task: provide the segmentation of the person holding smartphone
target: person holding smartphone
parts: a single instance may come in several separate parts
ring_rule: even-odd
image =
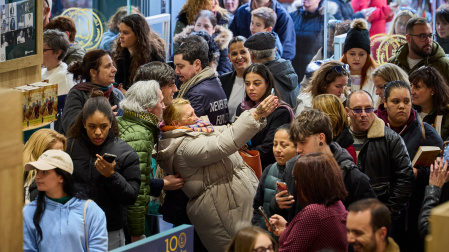
[[[265,213],[269,213],[269,205],[271,200],[278,191],[276,189],[276,182],[281,181],[285,170],[287,161],[296,156],[296,144],[290,140],[290,124],[285,124],[276,129],[273,141],[273,153],[277,161],[264,169],[254,198],[253,205],[254,210],[253,213],[252,224],[260,227],[263,229],[268,230],[263,217],[258,209],[261,205],[263,208]]]
[[[75,188],[77,192],[86,194],[91,199],[106,213],[108,236],[108,246],[109,250],[125,245],[124,227],[127,220],[126,216],[127,206],[134,204],[138,196],[141,180],[138,155],[128,144],[119,138],[119,128],[109,102],[103,95],[102,91],[94,91],[84,105],[72,126],[68,131],[67,152],[72,158],[74,165],[73,179],[75,183]],[[111,156],[112,162],[107,161]]]

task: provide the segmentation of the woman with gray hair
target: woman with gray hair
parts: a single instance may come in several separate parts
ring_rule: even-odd
[[[49,83],[58,84],[58,96],[64,96],[64,100],[68,92],[74,84],[72,75],[68,75],[67,64],[62,61],[64,58],[70,46],[69,41],[67,35],[63,32],[56,30],[50,30],[52,29],[44,31],[43,36],[43,66],[41,73],[41,77],[42,81],[48,80]],[[61,106],[65,103],[61,101]],[[58,99],[58,103],[60,102]]]
[[[133,84],[128,90],[126,94],[125,99],[121,101],[120,105],[124,112],[123,116],[117,118],[120,132],[120,138],[129,144],[135,150],[139,157],[139,161],[142,178],[138,197],[136,203],[132,206],[128,206],[128,228],[132,242],[145,238],[145,218],[148,211],[148,205],[150,200],[150,196],[158,197],[162,189],[167,190],[172,190],[181,188],[185,182],[177,175],[171,175],[161,179],[150,179],[152,160],[151,156],[155,142],[157,142],[160,130],[158,126],[162,116],[162,112],[165,107],[164,102],[164,98],[158,82],[154,80],[148,81],[139,81]]]

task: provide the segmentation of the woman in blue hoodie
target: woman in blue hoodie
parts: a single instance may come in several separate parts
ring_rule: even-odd
[[[108,237],[105,214],[95,202],[89,200],[85,200],[75,196],[74,186],[71,174],[73,173],[73,164],[69,155],[61,150],[48,150],[41,155],[37,161],[25,164],[25,170],[32,170],[37,169],[36,182],[39,191],[38,198],[23,208],[24,224],[24,251],[108,251]]]

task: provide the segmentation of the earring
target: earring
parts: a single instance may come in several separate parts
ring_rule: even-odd
[[[320,142],[319,145],[322,146],[323,146],[323,142]]]

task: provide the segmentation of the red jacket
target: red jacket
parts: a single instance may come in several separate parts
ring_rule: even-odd
[[[368,20],[371,24],[371,27],[369,31],[369,35],[370,37],[374,35],[382,33],[386,33],[386,23],[391,21],[395,15],[390,15],[391,11],[388,5],[386,0],[352,0],[351,2],[352,8],[353,6],[354,13],[360,11],[369,7],[378,7],[372,13]]]

